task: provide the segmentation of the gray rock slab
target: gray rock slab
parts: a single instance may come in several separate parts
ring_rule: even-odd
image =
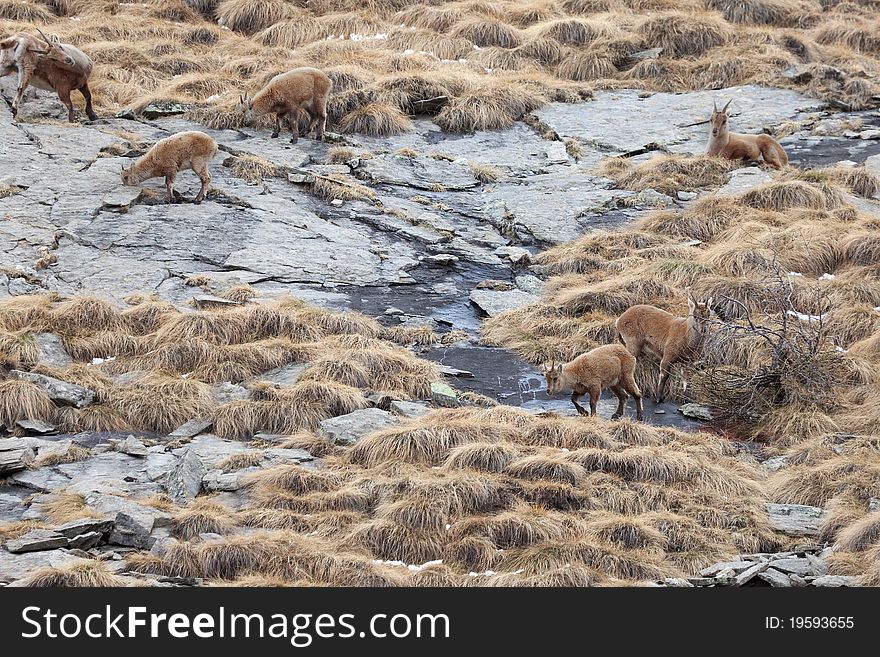
[[[816,536],[827,513],[823,508],[804,505],[786,504],[766,504],[771,526],[776,530],[791,536]]]
[[[69,383],[44,375],[16,370],[12,370],[9,376],[34,383],[44,389],[50,398],[57,404],[68,405],[81,408],[91,403],[94,399],[94,392],[80,385]]]
[[[182,425],[170,433],[168,437],[177,438],[191,438],[209,429],[212,425],[214,421],[204,418],[193,418]]]
[[[503,312],[510,311],[540,301],[540,297],[517,289],[503,291],[486,289],[475,289],[469,295],[470,301],[488,316],[494,316]]]
[[[449,408],[458,407],[460,404],[456,392],[448,385],[442,382],[431,382],[432,401],[435,405]]]
[[[821,560],[804,558],[785,558],[772,561],[772,567],[777,570],[798,575],[802,577],[819,576],[826,574],[827,568]]]
[[[67,352],[60,338],[56,335],[52,333],[34,333],[32,335],[37,351],[37,364],[48,367],[60,369],[72,364],[73,360]]]
[[[61,567],[82,560],[62,549],[56,549],[47,551],[31,552],[16,554],[0,549],[0,582],[13,582],[21,579],[31,574],[38,569],[48,567]]]
[[[811,585],[818,587],[846,587],[857,586],[857,578],[853,576],[823,575],[812,580]]]
[[[299,379],[304,371],[307,369],[308,365],[304,363],[291,363],[274,369],[259,375],[253,377],[254,380],[272,383],[282,387],[286,387],[294,385]]]
[[[701,570],[699,574],[704,577],[713,577],[720,572],[728,568],[738,572],[745,570],[754,565],[754,561],[738,560],[740,561],[719,562]]]
[[[88,533],[106,533],[112,530],[114,522],[113,518],[104,518],[100,519],[88,518],[70,521],[56,527],[53,531],[69,538]]]
[[[792,583],[788,575],[772,567],[758,574],[758,578],[769,583],[772,587],[791,587]]]
[[[149,454],[148,449],[142,441],[133,436],[129,436],[115,445],[117,450],[117,451],[131,456],[140,457],[145,457]]]
[[[409,418],[416,418],[421,417],[431,411],[427,404],[418,402],[398,401],[393,401],[390,405],[390,410],[393,414]]]
[[[359,409],[349,414],[323,420],[320,424],[320,433],[336,444],[343,445],[352,445],[370,433],[393,426],[400,421],[389,412],[376,408]]]
[[[68,538],[52,530],[40,529],[34,529],[17,538],[8,540],[5,547],[9,552],[18,553],[51,550],[61,547],[66,547],[68,543]]]
[[[180,505],[186,505],[196,497],[201,489],[201,481],[208,470],[197,452],[187,449],[172,469],[168,473],[164,485],[169,497],[176,503]]]

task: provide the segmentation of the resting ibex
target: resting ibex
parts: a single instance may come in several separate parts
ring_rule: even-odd
[[[75,113],[70,95],[72,90],[79,90],[85,99],[85,111],[90,120],[98,119],[92,107],[92,100],[88,82],[93,66],[91,60],[79,49],[71,45],[62,43],[57,35],[52,35],[51,41],[40,31],[43,42],[27,34],[15,35],[0,41],[0,77],[18,73],[18,86],[15,99],[12,104],[13,117],[17,114],[23,95],[29,84],[44,90],[55,91],[68,109],[70,123],[75,121]]]
[[[730,132],[727,109],[732,101],[731,99],[720,112],[715,104],[710,121],[711,135],[707,149],[707,155],[720,157],[732,160],[758,160],[762,157],[767,164],[779,170],[788,163],[787,154],[780,144],[771,136],[766,134],[748,135]]]
[[[615,321],[619,340],[635,358],[639,357],[643,350],[661,359],[656,399],[658,403],[663,402],[672,364],[685,359],[689,359],[694,357],[702,345],[706,330],[713,298],[709,297],[705,302],[698,302],[688,296],[689,313],[687,317],[677,317],[666,311],[649,305],[634,305],[627,310]]]
[[[296,143],[299,136],[299,117],[303,110],[310,116],[310,122],[307,132],[315,128],[315,138],[320,141],[324,136],[327,114],[326,110],[329,93],[332,85],[331,80],[322,72],[316,68],[302,67],[274,76],[264,88],[253,97],[240,96],[240,106],[245,112],[247,122],[268,113],[274,113],[276,125],[272,138],[278,138],[281,128],[281,117],[286,115],[292,135],[291,143]]]
[[[218,149],[216,142],[207,134],[197,131],[185,131],[160,140],[143,156],[127,169],[123,168],[121,174],[123,185],[136,185],[151,178],[164,177],[166,188],[166,203],[174,202],[175,196],[173,186],[177,173],[182,170],[191,169],[197,174],[201,182],[201,187],[193,202],[199,203],[203,200],[211,178],[208,169],[208,163],[216,156]]]
[[[638,421],[643,419],[642,395],[634,379],[636,359],[624,346],[612,344],[601,346],[579,356],[570,362],[557,365],[553,363],[544,366],[544,373],[549,395],[558,392],[564,388],[572,390],[571,400],[580,415],[587,415],[586,410],[577,402],[585,393],[590,395],[590,416],[596,415],[596,408],[603,387],[610,387],[619,400],[618,410],[613,414],[612,419],[619,419],[623,414],[629,393],[635,400]]]

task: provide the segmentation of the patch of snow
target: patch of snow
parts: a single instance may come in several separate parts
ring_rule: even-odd
[[[833,274],[827,273],[825,273],[821,276],[820,276],[818,280],[833,280],[837,277]]]

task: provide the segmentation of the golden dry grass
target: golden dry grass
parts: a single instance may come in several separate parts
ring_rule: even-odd
[[[355,7],[338,3],[253,2],[249,0],[200,1],[158,0],[149,3],[83,2],[38,3],[33,0],[7,0],[0,4],[0,23],[6,33],[41,27],[80,47],[97,62],[92,82],[99,113],[115,112],[121,107],[143,108],[151,102],[170,101],[191,105],[191,116],[215,128],[241,127],[243,117],[235,110],[240,92],[253,92],[274,74],[303,64],[327,69],[335,84],[329,113],[333,130],[390,136],[408,129],[410,115],[428,112],[445,129],[457,131],[503,127],[551,100],[578,101],[589,95],[591,87],[622,85],[673,91],[753,83],[789,86],[857,108],[865,107],[879,87],[861,72],[877,68],[880,38],[867,4],[720,0],[683,6],[674,3],[576,2],[508,3],[492,10],[483,2],[441,2],[431,5],[376,1]],[[812,79],[794,83],[781,74],[789,66],[802,63],[814,68]],[[634,52],[655,46],[664,49],[659,58],[634,63],[629,58]],[[820,73],[831,66],[844,72],[842,84]]]

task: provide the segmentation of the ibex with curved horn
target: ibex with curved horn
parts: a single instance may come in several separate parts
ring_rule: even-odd
[[[642,394],[635,381],[634,374],[636,359],[623,345],[612,344],[598,347],[579,356],[570,362],[557,365],[554,360],[543,368],[548,394],[553,394],[564,389],[572,390],[571,400],[580,415],[588,415],[587,411],[580,405],[579,400],[585,393],[590,395],[590,410],[589,415],[594,416],[603,387],[610,387],[619,400],[617,411],[613,414],[612,419],[618,419],[623,415],[627,399],[630,394],[635,400],[638,421],[643,419]]]
[[[710,120],[711,134],[706,153],[707,155],[720,157],[732,160],[758,160],[762,158],[770,166],[779,169],[788,164],[787,154],[780,144],[771,136],[766,134],[752,135],[733,133],[729,130],[729,115],[727,110],[731,103],[731,98],[720,111],[713,100],[713,112]]]
[[[70,122],[75,121],[75,113],[70,95],[73,90],[79,90],[85,99],[85,111],[91,121],[97,119],[92,106],[92,100],[88,82],[93,66],[92,61],[79,49],[69,44],[62,44],[58,35],[53,34],[50,40],[38,29],[43,42],[28,34],[15,35],[0,41],[0,78],[17,72],[18,80],[17,94],[12,104],[13,117],[17,114],[24,92],[29,85],[42,89],[56,92],[67,108]]]

